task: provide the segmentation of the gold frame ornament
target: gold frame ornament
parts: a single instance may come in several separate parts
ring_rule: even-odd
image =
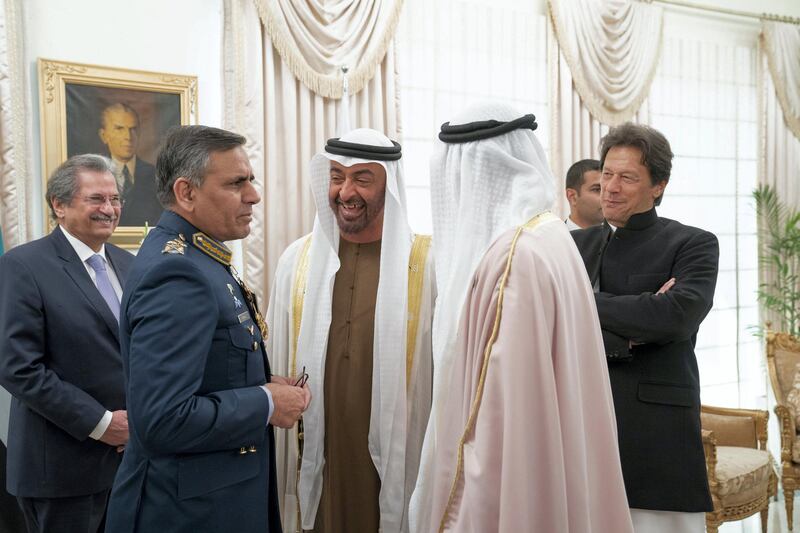
[[[46,188],[47,179],[57,166],[68,158],[68,145],[67,86],[78,86],[82,89],[104,91],[113,94],[115,88],[130,93],[141,93],[143,98],[157,98],[163,95],[179,97],[180,125],[198,124],[198,112],[197,76],[193,76],[135,70],[68,62],[38,58],[41,147],[43,192]],[[146,226],[118,226],[110,241],[124,248],[137,249],[146,232]],[[44,227],[48,233],[54,226],[54,222],[49,215],[49,206],[43,205]],[[80,124],[88,132],[94,129],[99,119],[99,113],[87,119],[86,125]],[[150,145],[157,144],[155,139],[150,139]],[[153,103],[152,108],[156,110],[156,117],[158,109]]]

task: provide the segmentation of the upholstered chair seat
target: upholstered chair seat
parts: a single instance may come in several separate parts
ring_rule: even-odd
[[[767,494],[773,468],[771,457],[768,451],[732,446],[717,446],[717,462],[716,471],[719,488],[720,501],[723,507],[733,507],[745,504]]]
[[[777,492],[777,477],[774,461],[767,448],[767,411],[701,406],[701,416],[709,484],[714,510],[706,514],[707,532],[715,533],[722,522],[740,520],[760,511],[763,531],[767,532],[769,499]]]

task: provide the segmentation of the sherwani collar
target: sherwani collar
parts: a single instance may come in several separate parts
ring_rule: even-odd
[[[655,207],[645,212],[632,215],[628,220],[625,226],[617,229],[627,231],[639,231],[647,229],[657,222],[658,218]]]

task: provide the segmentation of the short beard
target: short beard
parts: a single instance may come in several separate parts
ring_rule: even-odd
[[[348,235],[358,234],[370,226],[373,221],[380,216],[383,211],[385,203],[385,195],[380,195],[378,200],[372,203],[367,202],[361,198],[360,201],[365,204],[365,208],[360,217],[354,220],[346,220],[342,218],[338,208],[341,201],[338,197],[334,199],[329,199],[330,206],[336,218],[337,224],[341,233]]]

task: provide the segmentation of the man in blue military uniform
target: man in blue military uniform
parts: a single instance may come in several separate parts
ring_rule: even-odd
[[[243,147],[245,138],[227,131],[203,126],[188,126],[173,130],[165,141],[157,160],[158,196],[166,211],[143,243],[129,275],[120,316],[122,356],[127,383],[130,440],[112,491],[106,530],[110,533],[141,531],[198,532],[226,531],[270,533],[281,532],[275,481],[274,437],[271,426],[291,428],[312,399],[308,388],[286,378],[271,375],[262,341],[267,333],[254,297],[230,268],[231,253],[222,242],[242,238],[249,233],[253,205],[261,200],[253,185],[253,173]]]

